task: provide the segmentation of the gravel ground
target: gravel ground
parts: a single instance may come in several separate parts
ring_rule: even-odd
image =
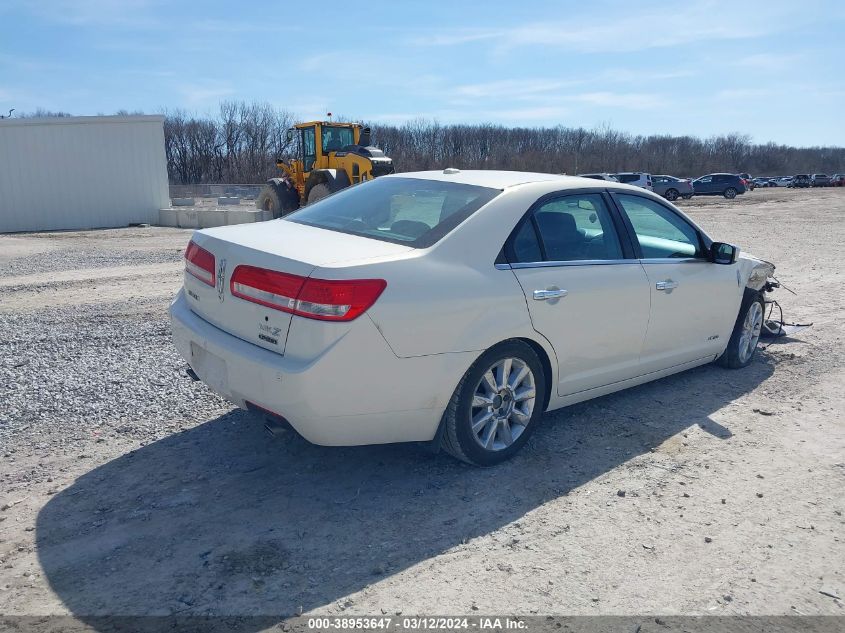
[[[0,571],[0,614],[224,614],[229,615],[439,613],[844,615],[843,487],[845,483],[843,255],[845,190],[767,190],[729,201],[713,197],[680,204],[712,234],[777,263],[779,279],[799,294],[777,292],[788,319],[815,323],[794,339],[771,344],[748,369],[733,372],[708,366],[547,415],[523,454],[495,469],[473,469],[414,445],[330,449],[315,447],[287,433],[270,439],[258,419],[235,409],[187,377],[169,338],[166,304],[180,285],[181,254],[191,232],[157,227],[0,237]]]

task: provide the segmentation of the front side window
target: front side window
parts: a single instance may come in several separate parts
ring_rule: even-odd
[[[421,248],[431,246],[485,204],[502,192],[498,189],[426,179],[395,177],[383,177],[344,189],[285,217],[285,220],[335,231]]]
[[[600,194],[576,194],[553,199],[544,203],[524,222],[513,238],[509,255],[512,262],[608,260],[623,259],[621,246],[609,212]]]
[[[618,194],[618,200],[633,227],[644,258],[695,258],[704,257],[698,231],[687,222],[662,204],[643,197],[624,194]]]

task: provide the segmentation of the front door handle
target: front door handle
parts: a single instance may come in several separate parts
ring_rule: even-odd
[[[665,291],[672,290],[678,287],[679,283],[670,279],[670,280],[656,282],[655,286],[657,290],[661,291]]]
[[[540,301],[552,299],[556,299],[564,297],[568,294],[567,291],[557,288],[550,288],[543,290],[533,290],[533,299]]]

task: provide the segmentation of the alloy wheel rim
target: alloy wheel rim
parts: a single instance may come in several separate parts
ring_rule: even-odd
[[[497,361],[484,372],[473,393],[470,418],[472,435],[479,446],[488,451],[501,451],[509,447],[522,435],[530,421],[536,401],[536,384],[534,374],[530,368],[522,359],[511,357]]]
[[[760,336],[762,325],[763,310],[759,302],[755,301],[749,308],[743,323],[742,332],[739,343],[739,360],[744,363],[749,360],[755,349]]]

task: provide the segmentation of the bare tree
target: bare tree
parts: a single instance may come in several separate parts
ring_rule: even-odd
[[[393,158],[398,172],[453,167],[468,169],[509,169],[561,173],[636,171],[691,176],[717,171],[742,172],[771,175],[820,172],[845,173],[845,148],[831,147],[796,148],[771,143],[755,145],[747,135],[736,133],[703,139],[687,136],[654,135],[636,136],[617,130],[606,124],[593,129],[559,126],[551,128],[508,127],[492,124],[445,124],[425,119],[415,119],[400,125],[372,125],[374,142]],[[296,121],[291,113],[268,104],[229,101],[221,103],[216,117],[202,117],[179,110],[166,111],[165,138],[170,180],[175,183],[202,183],[206,182],[255,183],[277,175],[275,160],[292,152],[285,133]]]

